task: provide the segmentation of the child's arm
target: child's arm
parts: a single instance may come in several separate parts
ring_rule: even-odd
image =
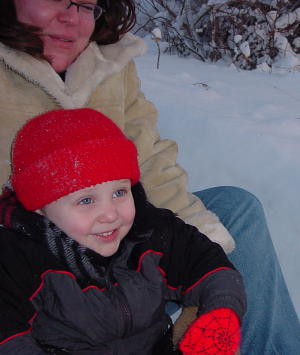
[[[19,297],[13,300],[14,297],[13,293],[8,294],[14,290],[8,289],[4,290],[2,283],[0,293],[0,354],[15,355],[19,354],[22,355],[38,355],[47,354],[36,343],[31,335],[31,329],[30,322],[26,320],[27,313],[26,300],[23,300]],[[3,274],[1,271],[1,281],[3,281]],[[18,310],[16,306],[16,302],[19,302]],[[30,310],[31,305],[28,303],[28,310]],[[9,303],[9,296],[13,301]],[[24,314],[19,310],[23,308]],[[4,293],[8,293],[5,296]]]
[[[21,334],[4,342],[0,343],[0,354],[13,355],[43,355],[48,354],[45,352],[37,345],[33,339],[30,334]]]
[[[185,224],[180,218],[170,218],[166,224],[166,228],[162,229],[160,233],[166,237],[157,241],[163,245],[163,256],[159,265],[161,272],[165,275],[166,293],[166,299],[180,302],[185,306],[198,306],[199,310],[198,315],[205,313],[213,309],[224,307],[234,308],[241,317],[244,313],[246,308],[246,299],[242,280],[241,276],[231,263],[222,249],[219,245],[210,241],[206,236],[201,234],[195,227]]]
[[[215,347],[216,341],[215,336],[221,341],[220,334],[227,334],[228,338],[223,338],[229,340],[232,347],[231,351],[227,343],[228,351],[225,355],[234,354],[238,347],[240,323],[246,308],[246,298],[240,274],[235,270],[223,251],[218,245],[213,243],[191,226],[185,224],[176,217],[170,228],[171,236],[160,265],[166,276],[167,292],[167,298],[179,301],[185,306],[198,306],[197,318],[186,333],[181,342],[181,350],[188,355],[196,353],[210,354],[207,349],[209,346],[212,350],[212,354],[219,354]],[[205,339],[210,342],[206,347],[202,347],[205,343]],[[229,333],[235,335],[230,338]],[[221,332],[217,334],[217,329]]]
[[[35,310],[29,299],[29,295],[33,292],[34,288],[33,275],[29,263],[21,252],[22,248],[22,242],[16,241],[16,237],[12,232],[7,229],[0,227],[0,354],[15,355],[35,355],[46,354],[36,343],[31,335],[31,321],[35,314]],[[37,255],[40,252],[36,250]]]

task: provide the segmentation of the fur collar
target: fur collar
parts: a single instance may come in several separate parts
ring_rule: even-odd
[[[85,106],[91,94],[94,90],[105,78],[121,71],[135,56],[139,56],[144,54],[146,50],[145,42],[140,38],[128,32],[120,41],[114,44],[103,46],[98,46],[95,42],[91,42],[85,50],[67,70],[65,83],[61,80],[60,76],[56,73],[48,62],[39,60],[23,52],[12,49],[0,43],[0,58],[9,69],[16,72],[24,78],[38,86],[53,98],[58,104],[64,108],[79,108]]]

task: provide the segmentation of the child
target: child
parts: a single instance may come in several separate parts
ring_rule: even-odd
[[[191,226],[184,223],[170,211],[156,208],[148,202],[141,184],[136,147],[109,118],[90,108],[52,111],[33,118],[18,133],[12,146],[12,164],[11,187],[6,187],[0,201],[0,315],[0,354],[29,355],[46,354],[155,355],[180,352],[167,347],[171,331],[169,317],[165,312],[166,302],[171,300],[186,306],[198,306],[197,319],[191,324],[177,346],[184,355],[201,354],[234,354],[239,345],[241,319],[245,311],[245,296],[240,276],[228,260],[221,248]]]

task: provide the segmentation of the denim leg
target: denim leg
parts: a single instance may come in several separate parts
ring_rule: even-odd
[[[241,273],[243,277],[248,301],[248,309],[243,321],[243,340],[241,349],[242,355],[293,355],[300,354],[300,324],[289,295],[269,233],[262,206],[255,196],[243,189],[225,186],[208,189],[194,193],[201,199],[208,209],[216,213],[235,239],[236,247],[229,257],[232,262]]]

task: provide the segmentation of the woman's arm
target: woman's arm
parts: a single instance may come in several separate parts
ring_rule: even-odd
[[[206,234],[211,239],[221,244],[225,251],[229,252],[233,249],[234,243],[232,238],[221,223],[216,215],[206,209],[204,205],[199,198],[187,191],[187,173],[176,163],[177,155],[177,145],[174,141],[167,139],[162,140],[158,132],[157,125],[157,112],[155,106],[145,98],[140,89],[140,83],[134,63],[130,62],[127,68],[126,80],[125,125],[125,133],[136,143],[139,153],[139,161],[142,173],[142,181],[150,201],[158,207],[162,207],[170,209],[177,214],[188,223],[197,227],[201,232]]]

